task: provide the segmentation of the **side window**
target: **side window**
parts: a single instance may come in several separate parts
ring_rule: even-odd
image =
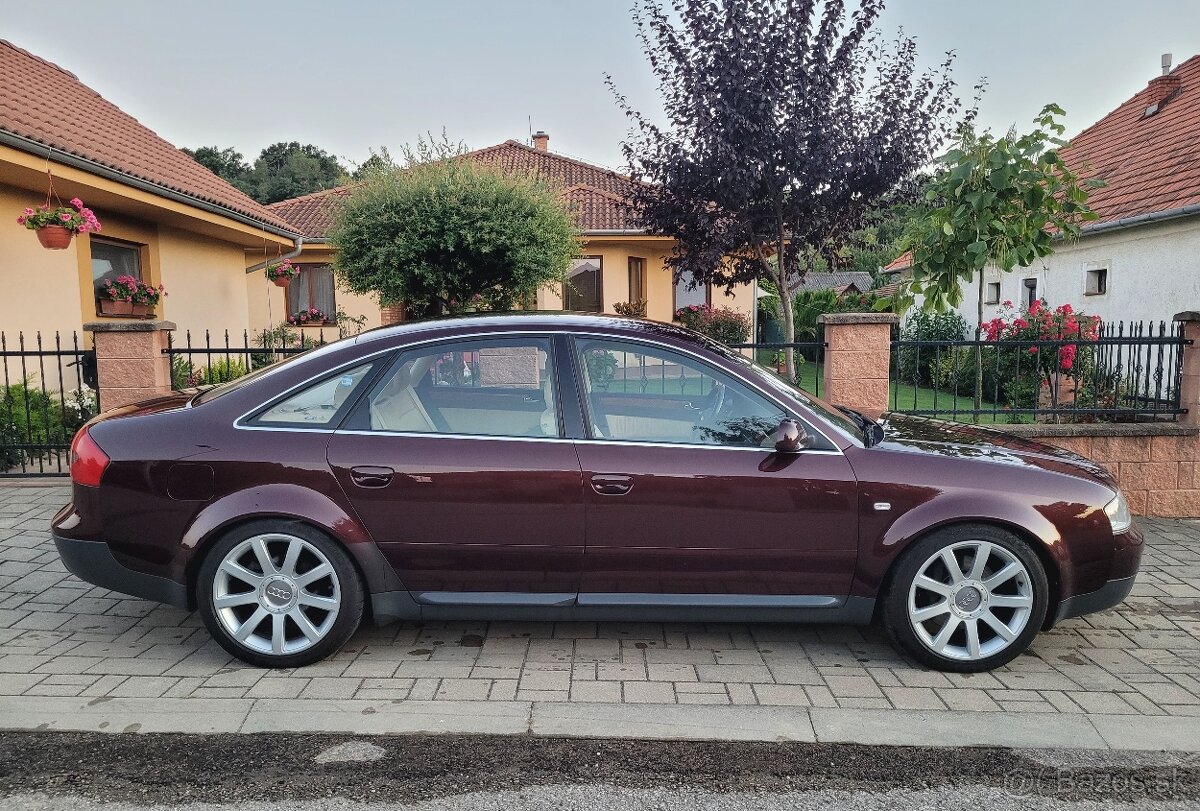
[[[519,437],[559,437],[560,433],[550,342],[544,339],[522,338],[454,342],[405,352],[376,385],[352,420],[354,428],[390,432]]]
[[[368,374],[373,365],[368,363],[326,378],[305,388],[257,415],[252,421],[253,424],[273,426],[290,425],[300,427],[325,427],[333,423],[343,410],[344,406]]]
[[[786,414],[778,407],[742,383],[690,357],[664,349],[620,341],[586,340],[577,343],[593,437],[618,440],[746,447],[773,447],[775,429]]]

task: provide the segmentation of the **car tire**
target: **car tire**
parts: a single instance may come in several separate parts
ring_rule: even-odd
[[[316,663],[335,652],[351,638],[363,617],[364,591],[359,575],[345,550],[325,534],[299,521],[265,520],[241,525],[215,542],[204,557],[197,576],[197,606],[205,624],[216,641],[231,654],[252,665],[269,668],[292,668]]]
[[[972,524],[943,528],[915,542],[897,561],[884,597],[881,610],[883,625],[894,645],[923,664],[944,672],[982,672],[1004,665],[1026,650],[1041,628],[1048,609],[1049,588],[1045,570],[1033,549],[1017,535],[995,526]]]

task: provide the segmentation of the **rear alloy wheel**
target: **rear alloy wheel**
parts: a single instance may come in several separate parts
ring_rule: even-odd
[[[901,559],[884,603],[884,624],[890,636],[903,649],[923,663],[942,670],[974,673],[1006,664],[1027,648],[1042,625],[1047,609],[1048,584],[1041,563],[1028,545],[1012,534],[991,526],[953,527],[931,535],[914,545]]]
[[[286,522],[260,522],[244,527],[217,542],[206,557],[200,570],[198,603],[205,622],[213,636],[229,652],[248,663],[266,667],[297,667],[319,661],[345,644],[360,623],[363,607],[363,593],[356,571],[342,547],[307,526]]]

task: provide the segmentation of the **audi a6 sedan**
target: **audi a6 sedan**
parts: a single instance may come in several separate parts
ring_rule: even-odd
[[[99,586],[200,612],[210,632],[229,653],[260,667],[293,667],[321,660],[347,642],[362,620],[489,619],[881,623],[898,648],[930,667],[975,672],[1007,663],[1056,621],[1115,606],[1132,588],[1144,542],[1110,473],[1083,457],[996,431],[895,415],[878,422],[813,398],[742,356],[689,331],[649,321],[573,314],[523,314],[439,320],[379,329],[316,349],[219,387],[108,410],[79,431],[72,448],[73,499],[52,521],[57,548],[70,571]]]

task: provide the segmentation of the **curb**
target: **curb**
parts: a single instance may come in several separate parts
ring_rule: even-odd
[[[286,699],[161,699],[45,697],[0,697],[0,730],[199,734],[244,733],[336,733],[360,735],[429,734],[518,735],[550,737],[818,742],[898,746],[949,747],[978,746],[1041,749],[1052,748],[1200,752],[1200,717],[1166,717],[1032,713],[875,710],[782,707],[528,702],[401,701]]]

